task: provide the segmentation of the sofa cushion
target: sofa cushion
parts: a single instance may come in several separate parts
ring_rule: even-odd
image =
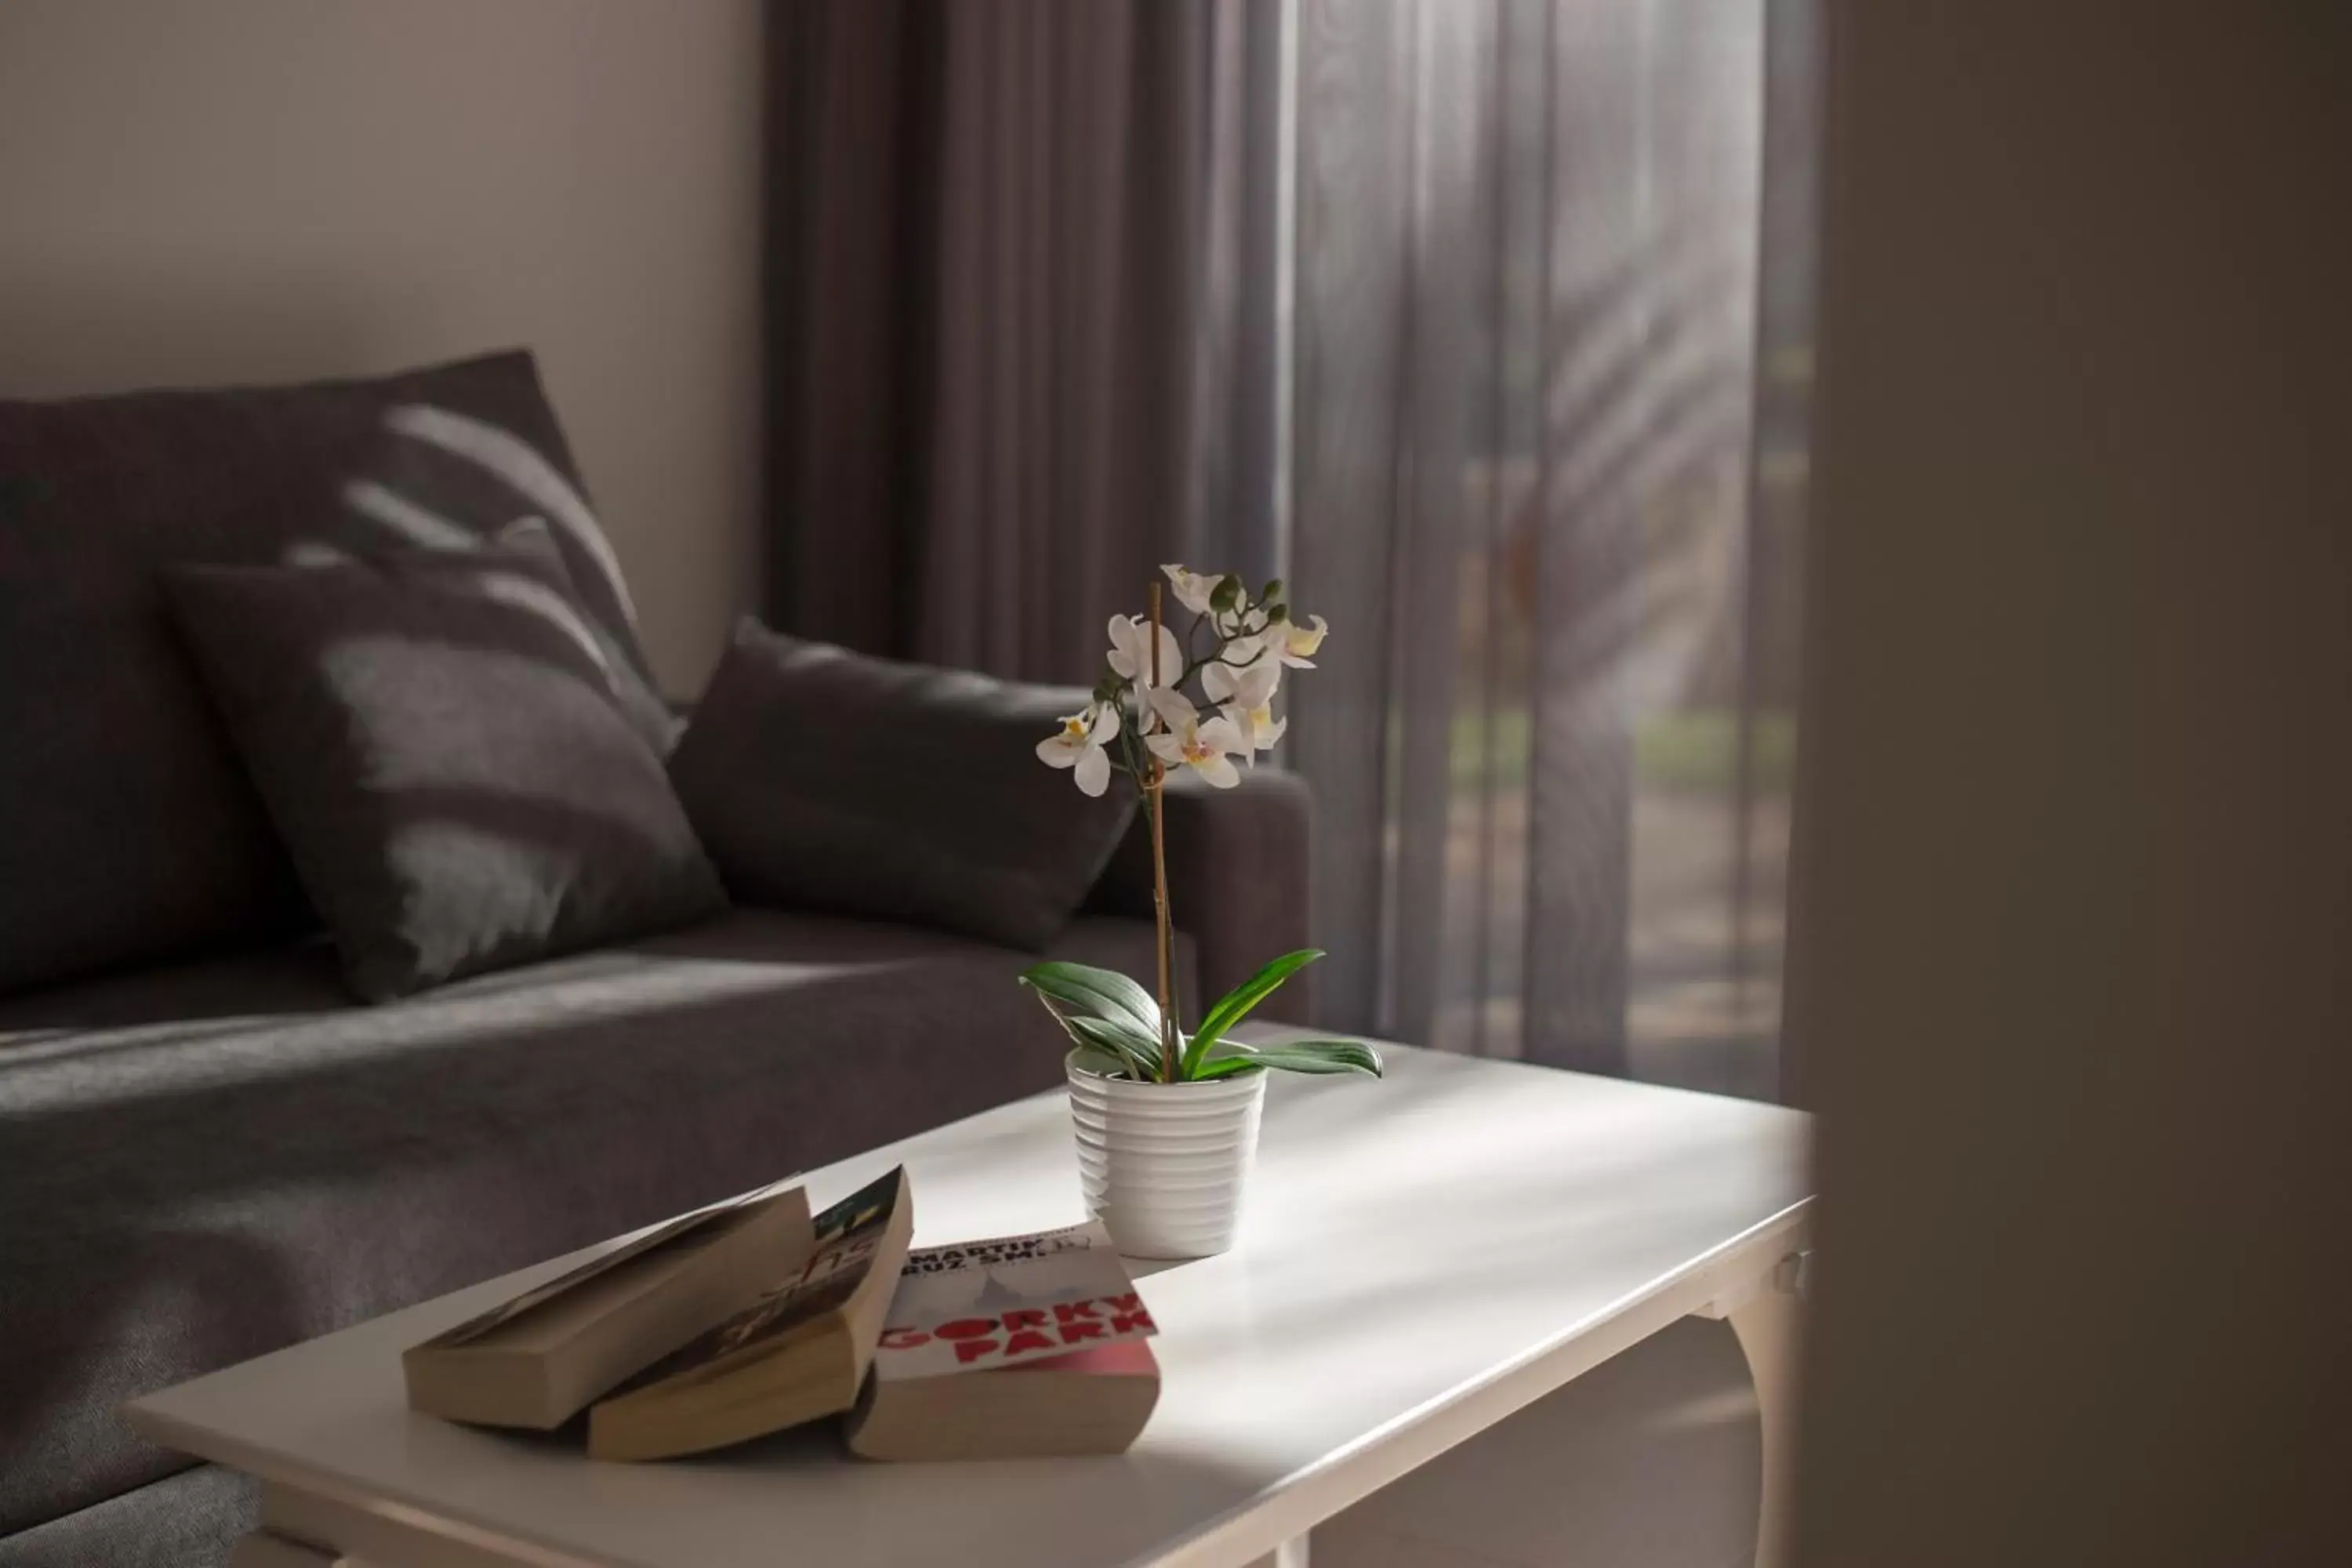
[[[1027,955],[910,928],[740,910],[713,923],[622,948],[465,981],[385,1008],[351,1007],[325,949],[231,956],[0,1000],[0,1535],[95,1502],[186,1464],[132,1437],[114,1412],[121,1401],[1057,1083],[1066,1040],[1013,979]],[[1058,955],[1150,974],[1150,925],[1087,917],[1063,932]]]
[[[1134,792],[1118,782],[1100,798],[1088,798],[1038,761],[1036,746],[1088,700],[1085,689],[1015,685],[978,674],[886,660],[779,635],[744,620],[672,756],[671,773],[696,828],[736,897],[743,901],[929,924],[1034,951],[1051,940],[1085,900],[1136,812]]]
[[[529,354],[514,352],[375,379],[271,388],[151,392],[53,403],[0,402],[0,992],[98,969],[301,930],[311,919],[292,873],[167,621],[155,569],[168,562],[273,563],[307,545],[363,554],[390,545],[468,542],[527,513],[550,521],[583,602],[631,662],[646,674],[624,591]]]
[[[172,602],[216,703],[315,906],[325,917],[352,989],[366,1001],[388,1000],[461,976],[585,949],[703,920],[725,905],[724,894],[670,787],[662,759],[634,723],[604,654],[587,634],[546,531],[533,524],[494,551],[406,551],[373,561],[287,566],[183,566],[167,569]]]

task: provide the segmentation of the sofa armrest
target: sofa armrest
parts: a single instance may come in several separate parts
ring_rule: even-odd
[[[1240,785],[1220,791],[1181,769],[1167,782],[1165,847],[1172,911],[1177,927],[1192,940],[1202,997],[1215,998],[1278,955],[1307,945],[1311,794],[1297,775],[1259,766],[1243,769]],[[1088,910],[1148,919],[1153,917],[1150,816],[1140,809],[1087,901]],[[1307,1019],[1312,969],[1289,980],[1253,1016],[1294,1022]]]

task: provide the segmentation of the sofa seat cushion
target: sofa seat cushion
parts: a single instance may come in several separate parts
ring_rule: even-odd
[[[1013,977],[1030,956],[913,928],[742,910],[709,924],[615,949],[476,978],[382,1008],[350,1005],[325,948],[227,958],[0,1000],[0,1535],[91,1504],[188,1462],[133,1439],[114,1413],[121,1401],[1055,1084],[1066,1042]],[[1150,925],[1089,916],[1068,928],[1055,955],[1150,973]]]
[[[260,1482],[241,1473],[206,1463],[0,1539],[0,1568],[233,1568],[235,1542],[261,1524]]]

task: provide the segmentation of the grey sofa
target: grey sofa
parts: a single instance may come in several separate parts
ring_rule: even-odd
[[[178,896],[162,927],[139,928],[84,879],[45,887],[36,874],[58,832],[110,832],[108,815],[168,800],[174,780],[130,777],[82,803],[17,755],[0,763],[0,942],[30,930],[18,954],[114,946],[117,962],[0,994],[0,1566],[218,1563],[256,1506],[246,1482],[133,1439],[115,1413],[121,1400],[1055,1084],[1062,1039],[1012,977],[1034,956],[910,927],[751,907],[660,938],[478,977],[384,1007],[350,1002],[323,945],[259,875],[208,930],[201,900]],[[1307,795],[1295,780],[1261,769],[1231,793],[1181,789],[1171,800],[1168,850],[1178,910],[1217,910],[1217,925],[1180,939],[1181,985],[1223,988],[1266,956],[1305,943]],[[231,397],[226,423],[183,394],[130,422],[159,444],[96,444],[136,478],[135,503],[160,508],[173,496],[169,460],[217,470],[186,486],[194,558],[236,558],[204,508],[226,515],[222,474],[332,472],[388,395],[351,384]],[[96,569],[63,611],[49,577],[57,544],[22,531],[0,544],[0,655],[47,650],[0,664],[0,752],[48,720],[20,683],[70,669],[60,637],[152,638],[151,606]],[[1151,963],[1148,847],[1138,826],[1051,952],[1149,975]],[[58,448],[58,413],[0,404],[0,484],[38,482],[10,471]],[[569,472],[526,357],[485,364]],[[166,676],[116,672],[120,744],[171,695]],[[114,828],[125,888],[139,883],[140,856],[222,854],[224,847],[159,844],[133,821]],[[142,522],[135,557],[170,553],[169,536]],[[37,922],[44,896],[55,899],[56,942]],[[1279,1016],[1304,1005],[1295,989],[1267,1010]],[[304,495],[276,478],[252,494]],[[194,428],[208,449],[173,453]]]

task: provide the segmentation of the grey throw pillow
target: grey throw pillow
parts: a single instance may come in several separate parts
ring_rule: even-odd
[[[659,755],[667,757],[682,726],[675,712],[642,672],[632,649],[616,638],[593,613],[583,613],[583,598],[551,529],[542,517],[528,516],[514,521],[485,539],[455,541],[425,550],[346,552],[325,544],[289,551],[289,563],[300,565],[373,564],[394,573],[471,585],[538,611],[569,636],[598,666],[607,689],[630,722]],[[486,577],[477,568],[485,563],[498,566],[502,556],[504,571]]]
[[[1036,760],[1035,745],[1087,700],[1084,689],[1009,684],[975,674],[878,659],[775,634],[747,619],[740,628],[671,757],[671,774],[689,816],[736,898],[751,902],[930,924],[1028,950],[1041,949],[1069,921],[1122,837],[1136,807],[1131,790],[1119,787],[1090,799]]]
[[[314,548],[362,556],[426,545],[468,548],[525,513],[547,519],[589,618],[644,681],[651,676],[632,626],[627,593],[529,353],[510,352],[379,377],[296,385],[141,392],[55,402],[0,401],[0,992],[193,953],[276,942],[316,927],[298,880],[194,672],[163,597],[161,569],[173,564],[277,565]]]
[[[456,978],[685,924],[723,908],[724,893],[669,785],[652,738],[632,721],[604,645],[589,631],[552,545],[528,533],[504,549],[411,554],[290,567],[180,566],[165,572],[170,600],[203,676],[307,891],[335,939],[347,981],[362,998],[383,1001]]]

